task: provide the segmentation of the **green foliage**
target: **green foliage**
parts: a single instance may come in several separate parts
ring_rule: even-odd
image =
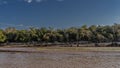
[[[5,42],[6,38],[6,37],[3,32],[3,31],[0,30],[0,43],[1,43]]]
[[[77,28],[75,27],[73,27],[65,29],[56,29],[49,27],[51,28],[31,28],[22,30],[18,30],[12,27],[11,27],[4,29],[6,30],[0,31],[0,42],[6,42],[4,41],[13,42],[52,42],[50,43],[59,42],[74,42],[83,41],[98,42],[107,42],[120,41],[120,24],[115,24],[111,26],[105,25],[107,26],[100,26],[92,25],[89,27],[88,27],[85,25],[82,26]]]

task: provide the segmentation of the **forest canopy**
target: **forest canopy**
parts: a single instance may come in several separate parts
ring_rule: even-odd
[[[19,30],[13,27],[9,27],[5,29],[1,29],[0,32],[0,41],[1,43],[10,42],[19,42],[23,43],[32,42],[42,42],[40,43],[44,42],[46,43],[51,42],[49,43],[59,42],[63,43],[68,42],[74,42],[83,41],[87,41],[95,43],[106,42],[120,41],[120,24],[113,24],[115,25],[111,25],[101,26],[99,25],[95,26],[97,25],[92,25],[88,27],[87,25],[84,25],[80,27],[72,27],[64,29],[60,29],[48,28],[43,27],[41,28],[35,28],[31,27],[28,29],[23,29]]]

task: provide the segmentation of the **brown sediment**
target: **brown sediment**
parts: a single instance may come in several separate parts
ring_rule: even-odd
[[[0,68],[119,68],[120,66],[120,53],[119,51],[115,52],[117,51],[62,51],[50,50],[46,51],[48,50],[40,50],[40,51],[35,48],[0,48]]]

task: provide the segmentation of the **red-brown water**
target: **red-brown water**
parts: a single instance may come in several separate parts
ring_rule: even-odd
[[[118,52],[78,52],[72,53],[74,52],[70,53],[52,53],[46,52],[48,53],[36,52],[23,53],[21,52],[0,52],[0,68],[120,68],[120,53]],[[22,50],[26,50],[28,49],[24,48]],[[29,48],[28,50],[29,51]]]

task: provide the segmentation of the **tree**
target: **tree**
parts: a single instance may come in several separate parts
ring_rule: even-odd
[[[6,41],[6,37],[2,30],[0,30],[0,43],[2,43]]]
[[[7,42],[17,42],[15,39],[17,31],[16,28],[12,27],[9,27],[4,30],[4,31],[7,38]]]
[[[26,30],[18,30],[16,33],[15,41],[16,40],[18,42],[25,42],[26,43],[30,41],[30,35],[28,31]]]
[[[38,37],[37,34],[37,29],[33,27],[31,27],[30,29],[29,27],[30,38],[30,42],[34,42],[33,43],[37,41],[38,40],[37,37]]]
[[[81,40],[86,41],[90,41],[92,33],[89,29],[89,27],[88,29],[86,25],[84,25],[78,30],[80,30],[80,34]]]

